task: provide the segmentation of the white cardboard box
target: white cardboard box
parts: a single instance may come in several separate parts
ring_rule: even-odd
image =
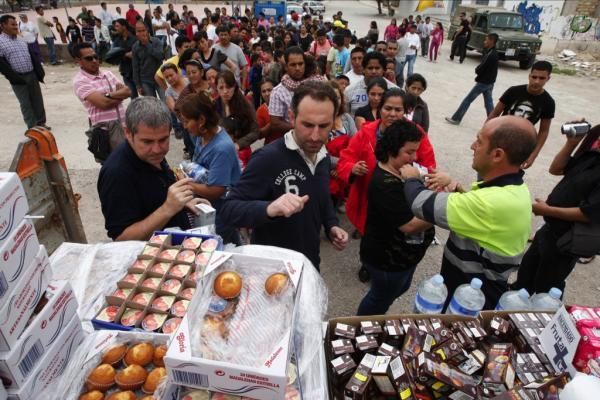
[[[6,400],[7,398],[7,394],[6,390],[1,382],[0,383],[0,400]]]
[[[81,322],[76,315],[68,324],[62,333],[39,363],[26,382],[21,389],[8,389],[8,400],[15,400],[45,399],[44,393],[48,391],[50,386],[57,383],[59,378],[69,364],[76,350],[85,337]]]
[[[52,273],[46,250],[44,246],[39,246],[39,250],[33,261],[25,271],[12,293],[3,300],[0,306],[0,351],[9,351],[16,343],[18,338],[25,329],[27,323],[35,308],[45,291],[52,276]]]
[[[32,262],[39,250],[40,245],[33,224],[29,221],[23,220],[0,245],[0,304],[5,301],[19,282],[21,277]]]
[[[29,206],[27,200],[20,178],[15,172],[0,172],[0,244],[4,241],[15,227],[23,218],[29,210]]]
[[[290,353],[290,345],[292,321],[288,321],[290,328],[260,367],[256,367],[206,359],[192,355],[190,319],[189,312],[184,317],[180,326],[172,338],[165,360],[169,379],[172,383],[211,390],[227,394],[250,397],[263,400],[283,400],[287,383],[287,369]],[[221,252],[215,252],[204,274],[209,274],[231,257],[239,259],[250,258],[257,260],[266,260],[265,258]],[[303,265],[300,261],[278,260],[286,269],[296,290],[299,283]],[[193,303],[199,299],[195,298]]]
[[[45,297],[48,301],[34,318],[20,337],[13,349],[9,352],[0,353],[0,374],[3,378],[5,384],[8,389],[17,389],[26,382],[28,377],[42,358],[59,338],[68,322],[77,315],[78,304],[72,288],[68,281],[52,281],[48,286]],[[10,381],[10,386],[6,383]]]

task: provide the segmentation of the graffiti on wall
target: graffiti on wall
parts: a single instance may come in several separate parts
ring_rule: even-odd
[[[596,18],[592,18],[585,16],[559,16],[553,23],[548,33],[550,37],[558,39],[569,40],[594,41],[600,41],[600,20]]]
[[[525,30],[527,33],[538,34],[541,32],[548,31],[553,21],[559,16],[561,11],[556,2],[530,2],[527,0],[522,1],[516,6],[514,11],[516,11],[523,15],[525,26]]]

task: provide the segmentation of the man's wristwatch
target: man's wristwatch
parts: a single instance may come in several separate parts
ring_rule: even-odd
[[[111,92],[108,92],[104,93],[104,96],[107,98],[112,99],[112,97],[110,93]]]

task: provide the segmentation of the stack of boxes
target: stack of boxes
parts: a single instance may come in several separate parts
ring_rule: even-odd
[[[25,216],[29,209],[25,193],[18,175],[14,173],[0,172],[0,378],[10,400],[41,398],[56,378],[61,375],[75,349],[84,338],[82,326],[77,314],[78,305],[71,287],[67,281],[52,281],[52,273],[46,249],[39,243],[33,224]]]

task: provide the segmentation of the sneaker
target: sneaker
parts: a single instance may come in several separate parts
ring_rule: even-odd
[[[360,269],[358,272],[358,277],[361,282],[364,283],[368,282],[370,280],[370,276],[368,270],[363,266],[362,265]]]
[[[460,123],[460,121],[453,120],[453,119],[449,117],[445,117],[445,120],[449,123],[453,125],[459,125]]]

